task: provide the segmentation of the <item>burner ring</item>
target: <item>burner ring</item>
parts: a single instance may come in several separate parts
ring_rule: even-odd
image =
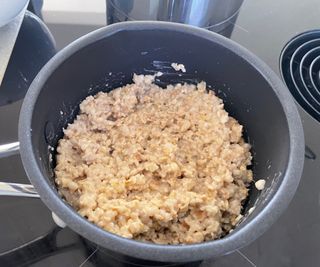
[[[309,72],[309,77],[314,88],[316,88],[320,93],[320,55],[314,59],[310,65]]]
[[[320,45],[320,38],[308,41],[302,44],[295,50],[290,59],[289,64],[290,77],[293,83],[293,87],[300,97],[297,98],[301,101],[301,103],[298,101],[303,108],[312,110],[312,114],[314,113],[320,116],[320,103],[314,99],[314,98],[310,93],[308,89],[307,90],[302,82],[302,78],[299,73],[299,68],[301,61],[305,55],[309,50],[314,48]]]
[[[299,66],[299,76],[304,86],[306,91],[310,94],[314,101],[316,101],[319,106],[320,104],[320,93],[318,89],[312,84],[308,74],[309,72],[310,66],[312,62],[316,57],[320,55],[320,46],[319,46],[312,49],[304,55]]]
[[[286,84],[290,92],[303,109],[320,122],[320,30],[314,30],[299,35],[290,40],[283,50],[280,57],[280,70],[282,77]]]

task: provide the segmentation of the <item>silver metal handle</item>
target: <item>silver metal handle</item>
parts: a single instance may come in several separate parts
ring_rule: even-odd
[[[0,182],[0,196],[19,196],[28,197],[39,198],[39,196],[35,189],[32,185],[26,184],[12,183]]]
[[[11,143],[0,145],[0,159],[3,158],[7,157],[12,155],[19,154],[19,150],[20,146],[19,142],[14,142],[12,143]]]
[[[0,196],[17,196],[30,197],[39,198],[38,194],[32,185],[28,184],[10,183],[4,182],[0,182]],[[19,150],[20,146],[19,142],[14,142],[12,143],[11,143],[0,145],[0,159],[3,158],[7,157],[12,155],[19,154]]]
[[[14,196],[25,197],[40,198],[40,197],[33,186],[29,184],[9,183],[4,182],[0,182],[0,196]],[[58,226],[62,228],[66,227],[66,225],[56,214],[52,212],[52,216],[53,220]]]

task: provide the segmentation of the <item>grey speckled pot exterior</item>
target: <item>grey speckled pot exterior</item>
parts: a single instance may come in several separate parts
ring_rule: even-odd
[[[260,236],[277,219],[287,206],[296,191],[303,168],[304,154],[304,139],[302,127],[298,112],[289,92],[274,72],[253,54],[230,40],[211,32],[197,28],[174,23],[158,22],[126,22],[112,25],[93,32],[77,40],[61,51],[46,64],[34,80],[25,98],[20,115],[19,130],[19,139],[21,143],[21,154],[24,166],[30,180],[40,194],[42,201],[72,229],[91,241],[109,250],[140,259],[165,262],[186,262],[221,256],[246,245]],[[164,85],[172,82],[205,80],[223,98],[227,111],[244,125],[246,137],[251,144],[254,158],[253,167],[255,179],[263,178],[267,180],[266,187],[261,193],[252,187],[249,199],[244,208],[244,219],[231,234],[219,240],[190,245],[159,245],[131,240],[106,232],[80,216],[58,195],[54,182],[52,169],[55,163],[50,162],[48,145],[55,147],[62,136],[62,128],[73,120],[78,110],[77,106],[87,95],[96,93],[101,90],[108,91],[115,87],[130,82],[133,73],[151,73],[160,70],[165,73],[160,79],[159,84]],[[184,63],[188,72],[181,76],[169,67],[171,62]],[[255,211],[249,216],[248,209],[255,205]]]

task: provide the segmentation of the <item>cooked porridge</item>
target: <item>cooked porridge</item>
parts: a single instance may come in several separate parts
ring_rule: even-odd
[[[196,85],[186,84],[170,85],[164,90],[153,83],[154,76],[133,75],[133,83],[106,93],[101,92],[93,96],[87,97],[80,105],[80,113],[72,124],[64,130],[64,137],[59,142],[57,150],[56,183],[61,194],[82,216],[106,230],[124,237],[164,244],[183,244],[196,243],[219,238],[233,229],[241,217],[242,204],[248,194],[248,187],[252,179],[252,171],[247,168],[251,163],[250,145],[244,142],[242,135],[242,126],[224,110],[223,102],[211,91],[207,90],[205,81]]]

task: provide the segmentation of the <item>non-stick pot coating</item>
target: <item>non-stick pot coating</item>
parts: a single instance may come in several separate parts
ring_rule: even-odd
[[[64,220],[73,229],[92,241],[109,249],[140,258],[164,261],[183,261],[196,260],[224,254],[244,245],[256,238],[276,219],[292,197],[301,175],[304,143],[300,119],[291,97],[276,76],[262,63],[247,51],[230,41],[215,34],[191,27],[167,23],[151,23],[136,22],[113,25],[98,31],[74,43],[51,60],[40,73],[31,86],[21,112],[20,133],[23,160],[27,173],[46,204]],[[89,95],[93,95],[100,91],[108,91],[131,82],[133,73],[142,74],[152,74],[158,71],[165,73],[156,82],[162,86],[172,83],[205,81],[224,101],[226,110],[244,126],[247,141],[252,145],[254,180],[266,179],[266,187],[261,193],[252,187],[244,210],[245,214],[251,206],[255,206],[254,212],[243,220],[233,233],[220,240],[187,246],[162,246],[143,243],[122,238],[106,232],[83,219],[78,215],[59,198],[54,183],[53,172],[54,162],[49,161],[50,146],[56,148],[58,140],[64,135],[62,129],[72,122],[78,112],[78,104]],[[177,72],[170,67],[171,62],[183,63],[187,69],[186,73]]]

